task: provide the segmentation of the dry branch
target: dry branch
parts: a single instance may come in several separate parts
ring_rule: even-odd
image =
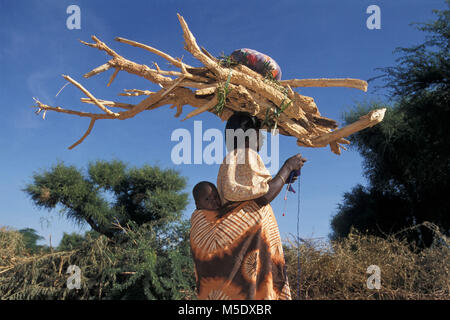
[[[120,115],[112,112],[101,103],[87,90],[80,84],[68,76],[67,75],[63,75],[64,78],[71,83],[77,87],[84,93],[103,111],[107,114],[110,115],[117,117]]]
[[[383,120],[386,109],[382,107],[382,109],[373,110],[366,115],[362,116],[359,120],[347,126],[324,135],[318,137],[313,139],[313,143],[319,146],[325,146],[329,143],[340,139],[348,136],[354,133],[366,128],[371,127]]]
[[[362,80],[356,79],[348,79],[350,78],[342,79],[328,79],[323,78],[319,79],[299,79],[283,80],[279,82],[283,85],[289,85],[292,87],[344,87],[355,88],[366,92],[368,86],[367,82]]]
[[[37,115],[42,111],[52,111],[90,118],[89,128],[78,141],[69,147],[71,149],[81,143],[91,132],[96,121],[103,119],[128,119],[145,110],[152,110],[165,105],[171,105],[170,109],[176,108],[175,118],[183,113],[183,107],[187,105],[195,108],[186,115],[183,120],[191,118],[205,112],[211,112],[217,115],[222,121],[226,120],[236,111],[246,111],[262,120],[265,129],[278,128],[280,134],[296,137],[298,146],[315,147],[324,147],[329,145],[332,152],[340,154],[343,144],[350,144],[344,137],[374,125],[383,119],[384,109],[373,111],[355,123],[336,130],[337,122],[321,115],[313,98],[302,95],[292,89],[296,87],[348,87],[367,91],[367,81],[347,78],[339,79],[291,79],[277,82],[266,78],[245,66],[240,64],[227,67],[204,48],[199,46],[183,17],[178,15],[185,42],[185,49],[203,65],[199,67],[193,67],[166,53],[142,43],[120,37],[114,38],[118,42],[140,48],[165,59],[179,70],[163,70],[155,63],[150,67],[143,64],[139,64],[125,58],[96,37],[92,36],[93,43],[81,42],[86,45],[105,52],[111,59],[83,76],[89,78],[113,68],[114,70],[106,86],[112,83],[121,70],[144,78],[161,87],[157,93],[149,90],[129,89],[118,95],[126,97],[131,96],[146,96],[140,103],[135,104],[98,99],[80,84],[68,76],[62,76],[83,92],[88,98],[81,98],[81,102],[91,105],[95,105],[100,109],[100,113],[86,112],[49,106],[36,100]],[[113,112],[109,108],[118,108],[119,112]]]
[[[91,119],[89,126],[86,132],[85,133],[79,140],[69,147],[69,149],[72,149],[83,141],[90,133],[95,123],[95,119]]]
[[[177,67],[181,68],[181,64],[178,60],[163,52],[147,45],[139,43],[134,41],[119,37],[116,37],[115,40],[119,42],[125,43],[136,47],[142,48],[163,58],[167,60],[173,65]]]

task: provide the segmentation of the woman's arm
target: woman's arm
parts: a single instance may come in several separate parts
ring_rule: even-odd
[[[269,204],[279,193],[283,187],[286,182],[287,184],[290,173],[293,171],[301,169],[301,168],[306,160],[304,157],[303,159],[299,153],[287,160],[277,174],[272,180],[268,182],[269,188],[268,192],[264,195],[254,200],[258,205],[263,206]]]

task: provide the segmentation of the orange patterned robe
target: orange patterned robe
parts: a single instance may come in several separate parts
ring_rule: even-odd
[[[228,201],[237,202],[235,208],[221,217],[217,211],[205,210],[197,210],[192,214],[191,223],[190,243],[195,265],[198,299],[231,299],[235,300],[248,299],[291,300],[282,245],[277,223],[270,204],[261,207],[252,200],[261,196],[268,191],[268,182],[272,178],[256,151],[248,148],[228,153],[219,170],[217,186],[223,204]],[[238,159],[243,154],[247,157],[244,163]]]

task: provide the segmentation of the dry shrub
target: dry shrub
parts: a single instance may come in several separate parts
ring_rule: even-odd
[[[25,246],[24,244],[22,235],[18,231],[4,227],[0,227],[0,272],[1,272],[11,265],[11,260],[14,260],[15,256],[24,254],[25,250]]]
[[[111,240],[104,236],[92,237],[88,233],[79,248],[69,251],[55,251],[51,249],[30,255],[24,249],[21,241],[22,235],[16,231],[9,231],[4,228],[0,230],[0,255],[7,257],[0,261],[0,300],[56,300],[129,299],[192,299],[194,290],[189,290],[195,283],[190,265],[185,265],[179,255],[182,251],[170,250],[162,250],[156,242],[161,240],[156,237],[152,228],[142,226],[138,228],[123,228],[125,233]],[[66,272],[71,264],[80,267],[81,281],[81,289],[69,288],[67,282],[70,275]],[[182,257],[185,261],[189,259]]]
[[[34,254],[28,253],[24,245],[22,235],[17,231],[2,227],[0,230],[0,300],[35,299],[74,299],[79,297],[86,298],[90,297],[89,289],[68,291],[66,287],[66,283],[69,276],[66,272],[69,265],[76,264],[88,269],[94,265],[97,267],[98,278],[102,278],[101,273],[110,263],[101,253],[105,245],[105,238],[89,239],[91,245],[80,249],[79,252],[73,251],[58,251],[42,252]]]
[[[420,249],[410,244],[406,240],[399,238],[399,234],[389,236],[381,238],[352,231],[348,237],[339,241],[328,242],[308,240],[300,243],[300,299],[446,299],[450,299],[450,242],[433,224],[423,224],[433,230],[437,236],[435,243],[430,248]],[[298,273],[297,260],[297,245],[293,239],[289,239],[285,251],[287,266],[293,299],[299,299],[297,277]],[[367,280],[373,273],[367,273],[367,269],[371,264],[379,267],[381,271],[381,289],[368,289]]]
[[[436,226],[429,224],[428,227],[433,230],[438,237],[432,247],[421,250],[398,238],[398,234],[389,236],[385,239],[360,233],[354,231],[344,240],[331,242],[303,240],[300,245],[300,299],[439,299],[450,299],[450,240],[440,233]],[[16,231],[0,227],[0,299],[106,299],[113,287],[117,286],[119,278],[133,276],[121,268],[117,269],[124,261],[117,258],[117,250],[123,257],[131,254],[130,259],[140,247],[115,248],[110,246],[106,238],[90,239],[79,250],[41,253],[30,256],[25,249],[21,234]],[[298,299],[297,282],[297,245],[291,238],[285,248],[286,261],[293,299]],[[81,290],[67,290],[66,283],[68,276],[65,272],[71,263],[80,266],[83,272],[83,286]],[[366,273],[369,265],[377,265],[381,270],[381,286],[379,290],[367,288],[367,280],[370,274]],[[191,297],[191,291],[181,294],[185,299]]]

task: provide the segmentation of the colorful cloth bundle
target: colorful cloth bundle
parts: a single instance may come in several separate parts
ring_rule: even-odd
[[[264,54],[252,49],[243,48],[234,51],[231,55],[233,60],[244,65],[248,67],[254,71],[259,73],[265,77],[268,73],[276,80],[281,80],[281,70],[277,62],[270,57]]]

